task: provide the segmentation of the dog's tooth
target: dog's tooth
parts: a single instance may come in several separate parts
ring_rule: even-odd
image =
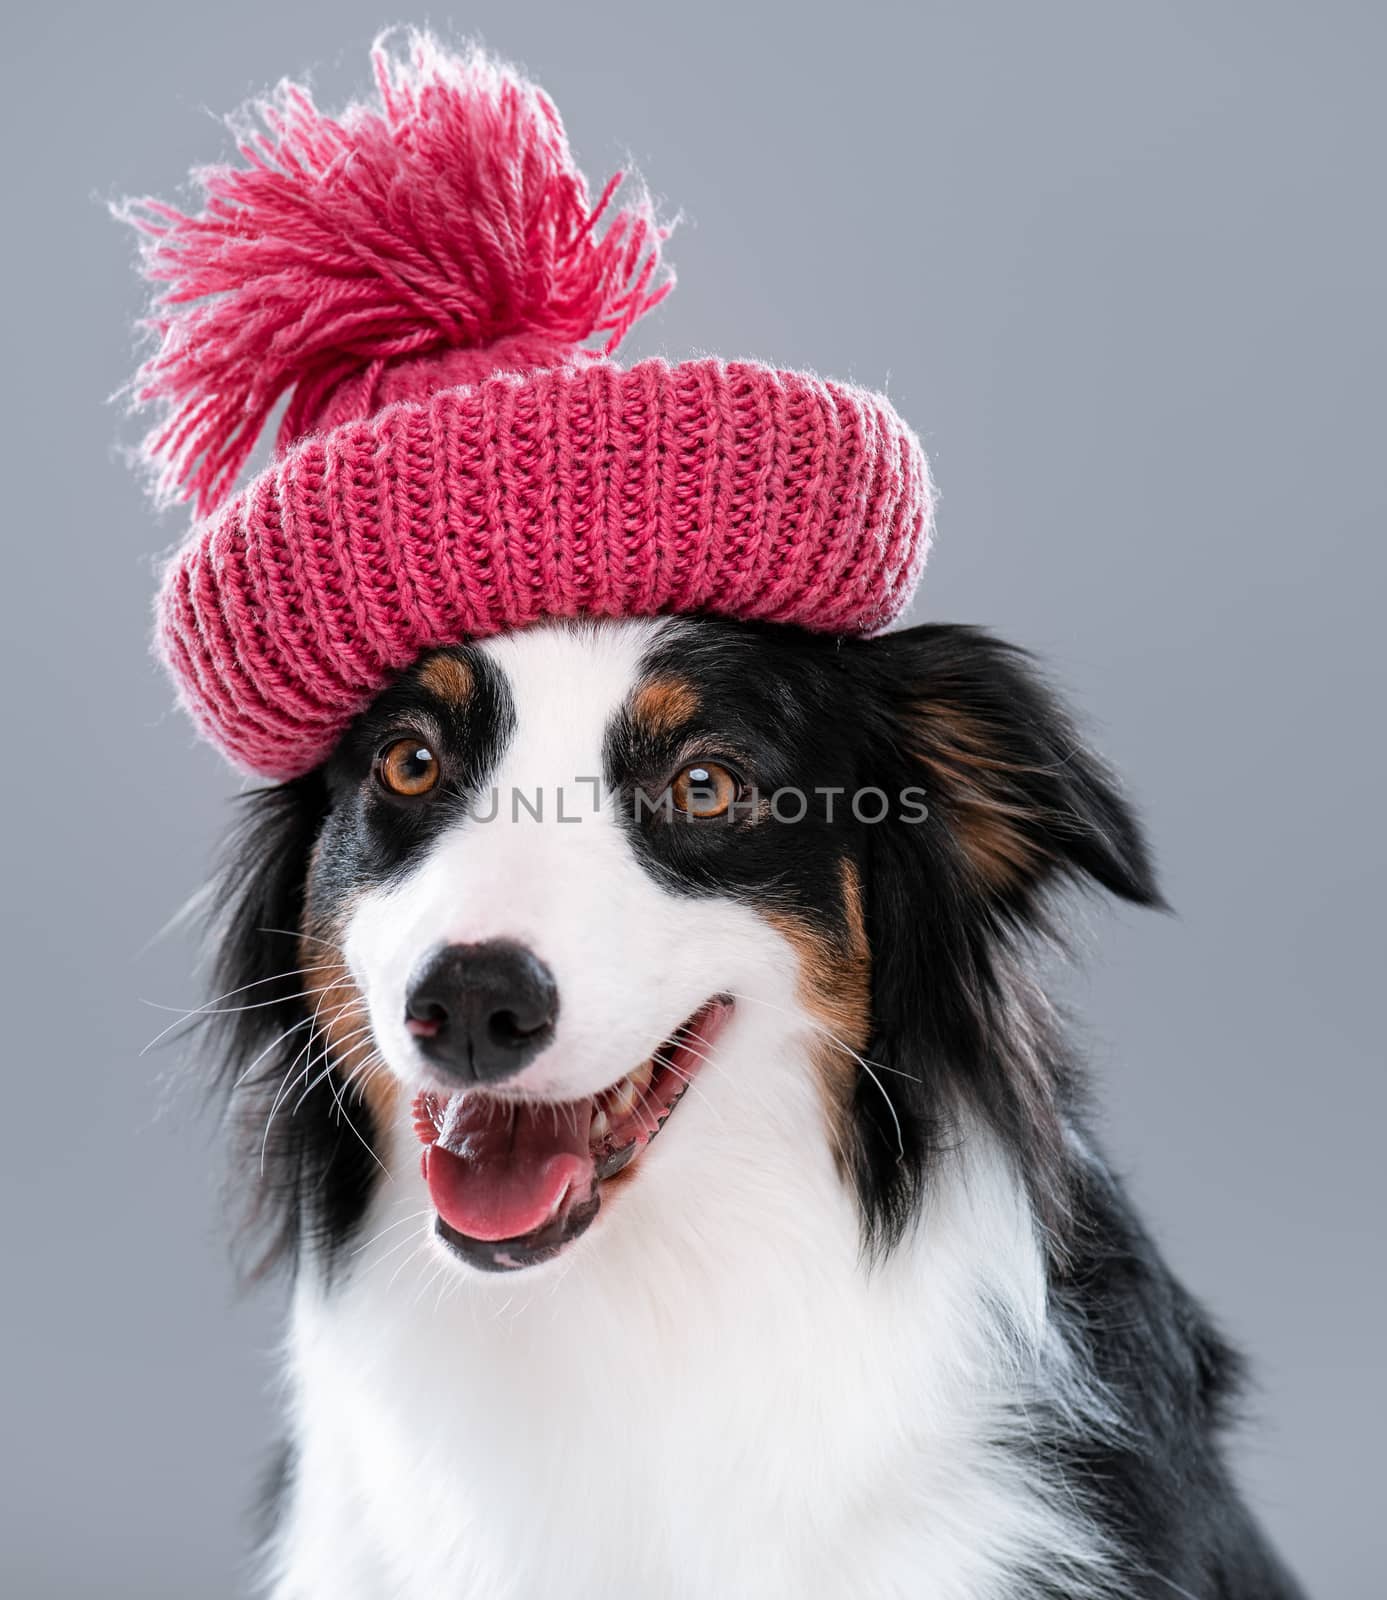
[[[645,1061],[628,1075],[628,1081],[634,1084],[638,1090],[643,1090],[649,1086],[653,1076],[654,1065],[653,1058]]]
[[[599,1105],[595,1109],[591,1119],[590,1132],[590,1141],[598,1141],[605,1138],[610,1133],[610,1119],[606,1110]]]
[[[641,1092],[641,1087],[628,1075],[608,1094],[608,1104],[612,1115],[623,1116],[630,1112],[636,1104]]]

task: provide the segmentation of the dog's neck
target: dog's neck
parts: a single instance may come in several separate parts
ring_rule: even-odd
[[[1090,1404],[1047,1317],[1044,1257],[1021,1185],[995,1146],[976,1130],[938,1164],[918,1226],[885,1260],[863,1260],[858,1210],[828,1148],[814,1074],[787,1044],[784,1060],[729,1061],[719,1103],[686,1103],[679,1131],[580,1248],[549,1268],[511,1275],[463,1275],[424,1240],[427,1204],[404,1123],[393,1132],[395,1180],[381,1186],[358,1247],[327,1285],[307,1271],[296,1295],[291,1352],[299,1464],[276,1554],[280,1597],[329,1591],[345,1600],[408,1588],[441,1599],[549,1594],[907,1595],[963,1600],[998,1593],[1036,1566],[1068,1573],[1070,1595],[1102,1592],[1102,1551],[1070,1502],[1047,1502],[1023,1456],[1034,1403]]]

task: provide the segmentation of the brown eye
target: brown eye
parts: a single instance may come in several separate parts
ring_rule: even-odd
[[[724,816],[740,794],[739,780],[725,766],[709,761],[696,761],[686,765],[676,774],[670,786],[674,808],[692,818],[709,819]]]
[[[377,779],[388,792],[405,797],[419,797],[433,789],[440,777],[440,764],[431,749],[418,735],[394,740],[383,749],[377,759],[375,771]]]

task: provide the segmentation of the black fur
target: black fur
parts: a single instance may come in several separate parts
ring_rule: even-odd
[[[698,710],[682,726],[653,732],[628,715],[610,729],[604,771],[648,869],[684,893],[730,895],[809,920],[830,938],[845,937],[844,862],[859,876],[872,961],[871,1038],[853,1088],[851,1165],[869,1254],[890,1250],[915,1218],[937,1152],[955,1138],[963,1114],[985,1118],[1015,1157],[1047,1235],[1054,1311],[1111,1395],[1119,1425],[1086,1435],[1061,1418],[1034,1418],[1038,1470],[1059,1474],[1092,1508],[1127,1555],[1134,1595],[1197,1594],[1201,1600],[1289,1600],[1299,1592],[1262,1541],[1229,1481],[1219,1440],[1237,1391],[1238,1362],[1170,1273],[1086,1138],[1078,1071],[1027,968],[1028,945],[1051,930],[1055,894],[1069,886],[1101,888],[1142,906],[1161,902],[1134,814],[1023,654],[972,628],[928,626],[872,640],[831,640],[794,630],[707,620],[672,625],[647,667],[695,686]],[[353,888],[395,875],[479,794],[513,723],[505,688],[480,654],[460,649],[478,684],[465,709],[442,704],[409,673],[361,719],[320,773],[252,797],[223,878],[220,987],[268,1003],[231,1015],[225,1060],[233,1078],[261,1058],[232,1099],[251,1140],[235,1177],[253,1185],[270,1105],[302,1069],[300,1052],[313,1034],[313,983],[299,974],[300,928],[333,960],[333,910]],[[264,1264],[331,1263],[358,1225],[375,1178],[368,1107],[343,1103],[332,1075],[313,1073],[302,1105],[296,1090],[271,1121],[264,1176],[251,1201]],[[693,755],[726,761],[750,791],[924,791],[927,819],[867,821],[819,803],[793,827],[751,810],[717,825],[682,823],[636,805]],[[445,784],[427,806],[392,802],[371,780],[374,755],[398,728],[425,732],[444,762]]]

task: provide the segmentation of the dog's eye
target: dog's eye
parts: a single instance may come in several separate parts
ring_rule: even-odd
[[[670,787],[674,808],[693,819],[709,819],[725,815],[740,793],[740,784],[735,775],[724,766],[710,761],[697,761],[685,765],[675,776]]]
[[[392,794],[407,797],[418,797],[433,789],[440,777],[440,764],[431,749],[418,735],[394,740],[383,748],[376,760],[375,773],[378,782]]]

